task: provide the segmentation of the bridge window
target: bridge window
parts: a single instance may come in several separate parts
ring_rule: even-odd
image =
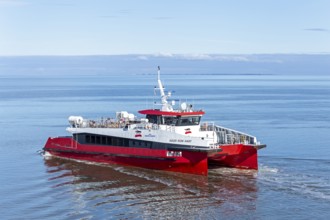
[[[200,121],[200,118],[202,117],[198,116],[191,116],[189,117],[185,117],[179,118],[178,123],[177,121],[177,126],[186,126],[195,125],[199,125]]]
[[[169,125],[176,125],[178,120],[178,118],[176,117],[163,117],[162,124]]]
[[[159,124],[160,120],[159,121],[160,117],[159,119],[160,116],[154,115],[147,115],[146,117],[150,123]]]

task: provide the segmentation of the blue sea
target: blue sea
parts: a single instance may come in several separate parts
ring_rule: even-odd
[[[263,62],[207,60],[183,60],[165,57],[121,57],[0,57],[0,209],[0,219],[330,219],[330,73],[318,66],[315,60],[306,64],[307,57],[284,57],[280,63],[281,56],[256,59]],[[189,102],[206,112],[203,120],[254,135],[268,147],[259,151],[259,171],[219,168],[210,170],[208,177],[111,165],[103,165],[56,158],[42,155],[41,151],[48,137],[67,135],[68,117],[73,114],[88,118],[115,117],[115,112],[125,110],[138,115],[138,110],[152,107],[158,97],[153,95],[157,80],[157,65],[161,65],[161,77],[167,90],[171,90],[174,98]],[[300,58],[304,64],[301,70],[293,64]],[[325,56],[324,62],[328,66],[329,56]]]

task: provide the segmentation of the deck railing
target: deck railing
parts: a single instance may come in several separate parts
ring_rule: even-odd
[[[231,129],[216,125],[212,122],[203,122],[200,126],[200,132],[215,132],[217,139],[217,144],[246,144],[257,145],[258,143],[256,137],[248,134]],[[145,122],[137,121],[129,121],[131,122],[117,120],[109,118],[102,118],[99,120],[88,120],[84,119],[82,123],[71,125],[75,127],[92,128],[118,128],[129,129],[150,130],[158,130],[160,129],[159,125]],[[175,132],[175,126],[169,125],[165,127],[166,131]]]
[[[200,130],[203,131],[213,131],[216,133],[219,145],[220,144],[250,144],[255,145],[257,144],[257,140],[254,136],[241,132],[231,129],[216,125],[212,122],[205,122],[201,124],[201,126]]]
[[[159,126],[156,124],[138,121],[122,121],[114,119],[109,118],[105,119],[101,118],[102,119],[96,120],[84,119],[82,123],[78,124],[71,124],[72,127],[85,128],[117,128],[130,129],[149,130],[158,130]],[[169,128],[167,129],[171,130],[173,126],[168,126]]]

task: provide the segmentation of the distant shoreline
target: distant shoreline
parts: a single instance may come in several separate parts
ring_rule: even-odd
[[[151,54],[147,55],[139,54],[134,55],[95,55],[63,56],[0,56],[0,74],[37,74],[41,73],[46,74],[75,74],[79,73],[86,74],[151,74],[159,64],[164,71],[164,74],[178,74],[183,75],[187,74],[222,75],[273,75],[284,74],[323,75],[330,75],[330,54],[262,54],[240,55],[208,54]]]

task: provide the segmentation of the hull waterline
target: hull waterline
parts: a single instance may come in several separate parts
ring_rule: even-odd
[[[179,172],[206,176],[208,173],[208,152],[190,151],[185,151],[183,150],[179,151],[137,148],[131,148],[111,146],[82,145],[69,137],[59,137],[57,138],[49,138],[43,149],[53,155],[65,158],[102,163],[123,165],[126,166],[130,166],[167,171]]]
[[[208,161],[210,165],[229,167],[245,169],[249,169],[258,170],[258,150],[260,147],[256,146],[240,144],[236,144],[231,145],[223,145],[221,146],[222,152],[221,152],[209,157]],[[261,148],[266,147],[261,145]]]

